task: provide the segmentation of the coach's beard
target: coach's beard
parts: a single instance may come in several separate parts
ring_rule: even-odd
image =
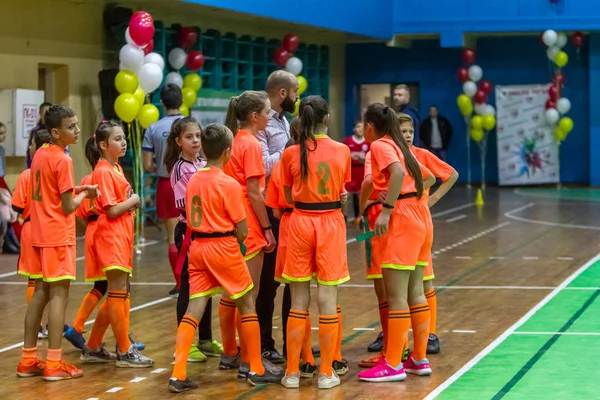
[[[293,113],[295,110],[295,102],[288,97],[286,97],[281,104],[282,111],[289,113]]]

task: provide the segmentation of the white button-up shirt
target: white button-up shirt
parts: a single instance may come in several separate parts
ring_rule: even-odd
[[[279,161],[287,143],[290,138],[290,128],[289,123],[285,116],[271,109],[269,113],[271,118],[265,131],[259,131],[256,136],[262,148],[262,154],[265,167],[266,179],[267,183],[270,175],[275,164]]]

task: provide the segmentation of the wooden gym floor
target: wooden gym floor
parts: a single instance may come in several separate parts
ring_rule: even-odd
[[[575,191],[487,189],[484,206],[474,206],[474,192],[458,187],[433,209],[435,228],[434,262],[438,297],[438,332],[441,342],[442,354],[429,356],[434,373],[431,377],[409,376],[403,383],[365,384],[356,378],[358,360],[367,355],[366,348],[380,330],[376,297],[365,277],[363,245],[352,240],[359,232],[351,226],[348,231],[348,256],[352,280],[338,290],[344,317],[344,356],[350,363],[350,372],[342,378],[342,386],[328,391],[317,391],[315,381],[303,380],[300,390],[286,390],[278,385],[255,388],[237,380],[234,372],[219,371],[217,357],[201,364],[188,364],[188,375],[200,382],[201,389],[179,395],[168,394],[167,383],[172,367],[176,331],[175,300],[166,295],[173,285],[165,246],[153,229],[148,231],[143,252],[137,260],[132,290],[131,329],[135,339],[146,344],[145,354],[155,359],[155,367],[148,369],[117,369],[112,365],[84,365],[85,376],[77,380],[46,384],[41,378],[19,379],[14,374],[21,353],[26,281],[15,273],[16,256],[0,256],[0,376],[3,380],[1,399],[59,398],[78,400],[199,398],[204,399],[376,399],[381,398],[444,399],[595,398],[600,388],[597,361],[600,355],[600,300],[600,263],[596,256],[600,251],[600,209],[595,203],[600,197],[588,190]],[[71,322],[89,285],[79,281],[72,286],[67,318]],[[79,365],[79,352],[64,340],[63,353],[67,360]],[[281,352],[280,302],[277,298],[274,334]],[[214,337],[220,338],[217,317],[216,302],[213,317]],[[314,303],[311,308],[312,325],[317,326],[317,312]],[[109,349],[115,345],[109,328],[106,339]],[[78,274],[83,276],[83,261],[78,261]],[[39,346],[43,355],[47,344],[42,339]],[[82,255],[83,241],[78,241],[78,254]],[[312,340],[317,345],[316,331]]]

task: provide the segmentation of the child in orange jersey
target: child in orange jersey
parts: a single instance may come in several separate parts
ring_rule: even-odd
[[[74,186],[74,173],[71,159],[64,152],[65,147],[78,142],[79,132],[77,116],[69,106],[55,105],[48,110],[45,117],[47,129],[52,137],[52,143],[43,145],[37,152],[31,167],[31,241],[35,249],[35,262],[41,265],[42,279],[36,281],[36,287],[25,317],[25,331],[22,357],[17,369],[17,375],[23,377],[43,375],[45,380],[53,381],[82,377],[84,372],[62,360],[61,345],[70,281],[75,279],[76,271],[75,226],[75,217],[74,212],[86,198],[95,198],[98,189],[94,186]],[[49,332],[47,363],[40,362],[37,352],[37,333],[41,320],[43,311],[48,302]]]
[[[187,358],[195,335],[195,331],[204,312],[208,299],[224,290],[240,310],[241,318],[240,336],[244,337],[250,363],[247,381],[253,385],[278,382],[282,377],[263,368],[260,349],[260,331],[251,291],[254,286],[244,257],[241,253],[238,241],[245,241],[248,231],[243,194],[240,184],[221,170],[230,160],[234,139],[231,131],[223,125],[212,124],[207,126],[202,136],[202,147],[207,159],[207,167],[196,172],[187,185],[185,204],[188,228],[193,231],[189,257],[190,299],[186,313],[178,327],[176,347],[176,358],[174,370],[168,386],[170,391],[177,393],[198,387],[197,383],[187,378],[186,367]],[[229,326],[230,331],[235,327]]]
[[[364,115],[366,138],[378,138],[371,146],[371,161],[373,185],[376,191],[386,193],[381,212],[377,218],[374,228],[375,235],[382,236],[380,256],[380,265],[389,307],[387,332],[388,342],[384,359],[374,367],[358,374],[361,380],[373,382],[401,381],[406,378],[405,368],[409,372],[421,375],[431,374],[431,370],[425,357],[429,324],[429,309],[423,291],[423,280],[424,268],[430,255],[433,236],[431,217],[427,205],[423,203],[423,192],[436,182],[430,171],[416,161],[400,132],[397,114],[388,106],[377,103],[369,106]],[[403,366],[402,359],[403,343],[412,321],[415,349]]]
[[[321,359],[318,387],[322,389],[332,388],[341,384],[336,369],[346,374],[347,368],[342,359],[339,366],[334,362],[341,350],[336,347],[341,346],[341,311],[337,303],[337,286],[349,280],[346,255],[346,225],[341,208],[345,182],[351,181],[351,159],[348,147],[329,138],[326,133],[329,119],[329,107],[321,96],[309,96],[301,101],[299,111],[301,126],[298,143],[285,150],[281,159],[285,194],[287,202],[294,205],[294,211],[290,217],[288,230],[286,260],[282,277],[289,281],[291,286],[292,302],[287,329],[287,351],[288,361],[286,375],[281,382],[285,388],[299,388],[299,356],[303,346],[310,301],[310,282],[315,274],[318,282],[319,322],[319,336]]]
[[[18,261],[18,273],[28,277],[27,298],[27,304],[30,304],[35,288],[35,281],[42,278],[42,274],[41,265],[35,262],[36,258],[31,240],[31,226],[30,219],[31,197],[31,170],[28,168],[19,175],[16,187],[12,197],[12,206],[13,210],[20,214],[23,221],[21,233],[21,252]],[[32,134],[31,143],[29,149],[30,158],[33,159],[35,152],[44,144],[51,143],[52,139],[50,134],[46,129],[36,131]],[[38,334],[38,338],[42,338],[47,337],[47,332],[41,325]]]
[[[126,154],[127,146],[126,138],[120,123],[115,121],[103,121],[98,127],[93,138],[96,147],[91,149],[87,156],[96,156],[98,161],[92,175],[92,182],[98,186],[101,196],[93,203],[98,216],[93,241],[93,251],[96,265],[90,275],[86,275],[86,279],[101,279],[105,276],[108,282],[108,294],[107,299],[100,308],[87,345],[82,354],[82,358],[90,362],[98,360],[110,361],[113,357],[103,346],[102,338],[110,323],[117,343],[116,367],[150,367],[154,361],[142,355],[128,337],[130,307],[129,286],[129,278],[132,272],[135,209],[139,207],[140,199],[138,195],[133,193],[131,187],[118,163],[118,159]]]
[[[234,134],[234,140],[232,149],[231,160],[223,167],[223,172],[235,179],[242,187],[246,209],[248,228],[248,236],[244,243],[245,247],[245,257],[254,285],[252,296],[255,302],[259,290],[260,278],[264,256],[263,251],[270,252],[274,250],[276,242],[271,229],[262,193],[265,185],[265,171],[261,145],[256,138],[257,131],[265,130],[270,118],[269,111],[271,107],[269,99],[265,92],[247,91],[238,96],[233,97],[230,102],[226,118],[226,125]],[[242,337],[240,343],[242,361],[239,365],[239,375],[242,379],[248,372],[248,358]],[[221,369],[228,369],[232,367],[227,357],[222,357]],[[221,300],[220,307],[231,309],[234,303]],[[239,330],[240,324],[238,312],[236,321]]]

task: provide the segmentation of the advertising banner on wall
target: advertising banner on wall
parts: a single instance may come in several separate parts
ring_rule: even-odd
[[[197,101],[190,111],[192,116],[200,122],[202,127],[206,127],[208,124],[215,123],[224,124],[228,107],[231,97],[239,94],[240,93],[224,91],[207,89],[201,89],[198,94]]]
[[[500,185],[528,185],[554,183],[559,183],[559,151],[551,127],[547,125],[544,119],[545,105],[548,98],[549,84],[534,85],[496,86],[497,125],[497,137],[499,180]]]

